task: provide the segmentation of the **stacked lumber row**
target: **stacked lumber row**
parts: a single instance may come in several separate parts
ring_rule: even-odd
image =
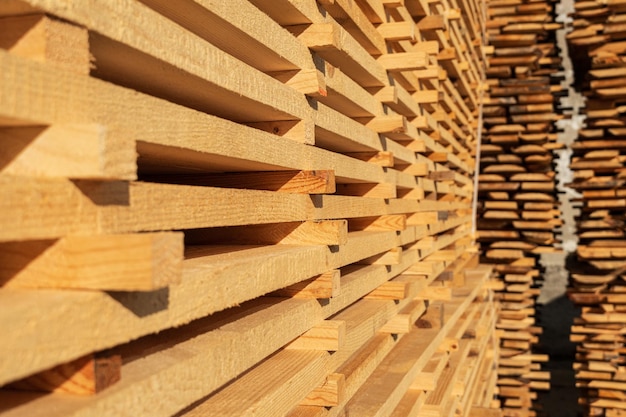
[[[477,141],[479,90],[483,78],[480,29],[484,24],[480,2],[471,0],[409,1],[234,0],[229,2],[152,0],[105,2],[38,0],[13,0],[0,3],[0,130],[3,143],[0,153],[0,320],[5,337],[0,340],[0,415],[92,416],[96,415],[435,416],[499,415],[494,402],[497,348],[494,304],[489,282],[490,268],[478,267],[477,248],[471,237],[474,158]]]
[[[573,322],[571,339],[578,344],[575,366],[577,383],[581,390],[580,402],[589,416],[620,416],[626,411],[623,400],[626,396],[626,374],[624,366],[624,344],[626,289],[624,282],[624,272],[626,264],[626,239],[624,233],[624,196],[626,192],[624,177],[624,162],[626,158],[626,132],[622,115],[626,81],[624,66],[626,52],[624,48],[625,34],[621,27],[626,19],[626,4],[617,1],[601,2],[575,2],[572,31],[568,36],[569,48],[577,51],[575,65],[585,69],[586,73],[579,71],[577,82],[586,98],[586,126],[581,130],[573,148],[571,167],[574,172],[574,180],[569,186],[580,192],[580,214],[577,218],[579,241],[575,260],[570,267],[571,277],[568,291],[570,299],[581,307],[581,315]]]
[[[560,90],[558,72],[562,69],[555,39],[554,6],[551,2],[490,0],[488,6],[487,37],[490,46],[487,73],[488,91],[484,100],[483,115],[484,128],[482,138],[479,184],[478,225],[483,261],[494,264],[500,288],[496,295],[501,304],[497,326],[500,338],[499,378],[498,382],[504,415],[511,416],[531,416],[537,414],[533,402],[539,390],[549,389],[549,373],[541,371],[541,363],[547,360],[545,355],[537,354],[535,349],[541,329],[538,324],[535,303],[542,277],[539,259],[541,254],[552,251],[557,238],[557,228],[561,223],[556,195],[552,151],[558,147],[555,121],[561,118],[557,106]]]

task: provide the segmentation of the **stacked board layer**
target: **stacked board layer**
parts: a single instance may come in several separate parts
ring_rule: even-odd
[[[581,307],[581,316],[576,319],[572,327],[572,341],[578,343],[575,366],[577,385],[581,390],[580,402],[589,416],[622,416],[626,411],[626,379],[624,333],[626,329],[626,286],[624,281],[626,266],[626,240],[624,232],[625,185],[626,133],[622,107],[625,98],[626,72],[624,68],[626,57],[624,23],[626,19],[626,3],[618,1],[592,2],[575,2],[572,30],[568,36],[569,48],[575,52],[575,64],[580,70],[577,74],[577,84],[586,98],[586,123],[572,147],[574,151],[571,164],[575,179],[569,186],[580,192],[580,213],[576,220],[579,237],[576,259],[571,266],[569,298]]]
[[[487,39],[490,48],[486,71],[488,88],[484,101],[478,204],[478,230],[483,262],[495,264],[495,275],[501,286],[496,296],[500,303],[497,326],[500,339],[500,352],[498,385],[504,416],[530,416],[538,414],[534,402],[536,391],[549,389],[549,373],[541,370],[542,362],[548,361],[546,355],[539,354],[535,346],[541,332],[535,305],[543,270],[539,264],[540,254],[553,251],[561,221],[555,186],[555,173],[553,169],[553,151],[559,147],[555,122],[562,117],[559,110],[561,60],[558,53],[555,32],[561,25],[554,22],[554,6],[553,2],[516,0],[490,0],[488,4]]]
[[[481,2],[472,0],[415,1],[349,0],[115,1],[10,0],[0,3],[0,158],[0,323],[0,416],[196,416],[499,416],[496,389],[498,347],[490,268],[478,265],[478,249],[472,237],[472,202],[480,94],[483,86],[482,33],[485,22]]]

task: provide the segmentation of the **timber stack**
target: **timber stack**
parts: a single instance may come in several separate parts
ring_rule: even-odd
[[[573,322],[571,339],[577,343],[575,370],[577,385],[581,390],[580,402],[586,408],[586,415],[607,417],[624,415],[626,411],[626,372],[624,357],[626,350],[624,335],[626,328],[626,237],[624,231],[626,200],[626,186],[624,166],[626,159],[626,125],[623,118],[626,81],[626,72],[623,64],[626,58],[626,32],[623,27],[626,20],[626,4],[622,1],[593,1],[589,2],[576,2],[571,32],[568,36],[570,49],[576,51],[577,83],[586,98],[586,124],[573,146],[574,152],[571,163],[575,180],[569,185],[580,193],[580,213],[577,219],[579,242],[576,259],[571,266],[569,298],[581,307],[581,315]]]
[[[500,303],[497,326],[500,339],[500,350],[498,386],[505,416],[533,416],[538,414],[533,402],[537,395],[536,391],[549,389],[549,373],[541,370],[542,363],[548,360],[547,356],[539,353],[536,346],[540,332],[535,304],[543,274],[539,261],[540,254],[553,251],[558,239],[556,229],[561,223],[555,187],[552,151],[558,148],[555,122],[562,117],[557,107],[561,91],[559,74],[561,66],[554,32],[561,26],[554,23],[554,4],[550,2],[490,0],[488,6],[487,36],[489,48],[487,75],[488,91],[484,100],[482,145],[480,163],[478,217],[479,241],[484,262],[495,264],[495,274],[501,285],[496,295]]]
[[[498,345],[489,267],[478,265],[478,248],[472,237],[472,206],[480,92],[483,85],[482,35],[485,22],[482,2],[475,0],[228,0],[122,0],[114,2],[35,0],[0,2],[0,121],[3,146],[0,152],[0,322],[0,416],[12,416],[317,416],[500,416],[496,394]]]

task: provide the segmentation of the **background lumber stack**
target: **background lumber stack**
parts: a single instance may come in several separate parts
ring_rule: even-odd
[[[575,2],[576,12],[573,18],[573,28],[568,37],[570,49],[576,51],[577,83],[586,98],[586,125],[579,133],[571,163],[574,179],[570,186],[581,193],[580,214],[577,219],[579,242],[575,260],[571,263],[569,297],[582,308],[581,316],[576,319],[572,327],[572,340],[577,343],[577,361],[575,365],[577,384],[581,389],[580,401],[585,407],[587,416],[619,416],[625,412],[624,400],[626,393],[624,366],[625,293],[624,274],[626,263],[626,240],[624,236],[624,196],[626,192],[624,185],[624,164],[626,148],[623,111],[625,77],[624,62],[626,57],[623,24],[626,18],[626,4],[618,1],[604,2]]]
[[[350,0],[116,1],[12,0],[0,3],[0,133],[3,143],[0,168],[0,318],[4,336],[0,344],[0,416],[90,416],[94,415],[437,416],[497,415],[495,307],[489,280],[490,268],[478,265],[478,249],[472,237],[472,201],[480,92],[483,86],[482,33],[485,24],[481,1],[469,0],[416,1]]]
[[[484,127],[481,150],[478,205],[478,227],[483,261],[495,264],[496,277],[500,284],[496,297],[501,302],[497,326],[500,338],[499,389],[504,415],[515,416],[529,416],[537,414],[533,403],[537,390],[549,389],[549,373],[541,371],[541,363],[547,360],[545,355],[537,354],[535,347],[540,331],[535,303],[542,277],[542,269],[539,263],[540,254],[552,251],[557,239],[557,229],[561,222],[555,188],[552,151],[558,147],[555,122],[561,117],[557,105],[560,90],[558,73],[561,69],[556,42],[553,2],[493,0],[488,2],[487,36],[488,40],[487,81],[489,88],[484,101],[483,116]]]

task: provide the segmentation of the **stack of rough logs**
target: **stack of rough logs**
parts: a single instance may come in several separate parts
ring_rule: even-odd
[[[556,229],[561,223],[555,189],[552,151],[559,146],[554,122],[560,118],[556,106],[561,88],[559,82],[560,60],[555,40],[555,32],[560,25],[554,23],[553,3],[543,1],[505,0],[490,0],[488,6],[487,41],[490,47],[487,63],[487,92],[484,100],[482,145],[480,163],[478,217],[479,238],[484,262],[495,264],[495,273],[501,285],[496,297],[501,302],[497,325],[500,342],[499,378],[498,383],[504,414],[511,416],[528,416],[536,414],[533,405],[537,390],[549,389],[549,374],[540,370],[547,357],[534,351],[541,329],[536,321],[535,303],[541,279],[540,254],[554,250]]]
[[[571,163],[575,180],[569,185],[582,194],[577,224],[579,239],[576,261],[572,263],[569,297],[583,309],[572,327],[572,340],[578,343],[575,367],[577,384],[581,389],[580,401],[589,416],[623,416],[626,412],[626,376],[624,335],[626,331],[626,238],[625,234],[626,180],[624,165],[626,158],[626,121],[622,116],[626,94],[626,33],[624,26],[626,19],[626,1],[587,1],[575,3],[576,12],[573,18],[573,27],[568,39],[577,71],[577,82],[586,98],[586,125],[579,133]]]
[[[479,103],[483,74],[481,27],[485,26],[481,0],[380,0],[124,0],[114,1],[7,0],[0,3],[0,159],[0,323],[0,415],[5,416],[229,416],[499,416],[495,397],[497,373],[496,315],[487,267],[478,266],[478,249],[472,240],[472,200]],[[532,147],[549,141],[547,115],[532,116]],[[532,193],[527,199],[535,213],[552,215],[552,203],[538,202]],[[535,278],[524,258],[513,276],[517,279]],[[552,66],[550,51],[539,47],[541,69]],[[504,336],[514,332],[504,325],[527,322],[500,316]],[[531,357],[520,348],[521,356],[508,358],[513,367]],[[550,184],[531,176],[523,184]]]

